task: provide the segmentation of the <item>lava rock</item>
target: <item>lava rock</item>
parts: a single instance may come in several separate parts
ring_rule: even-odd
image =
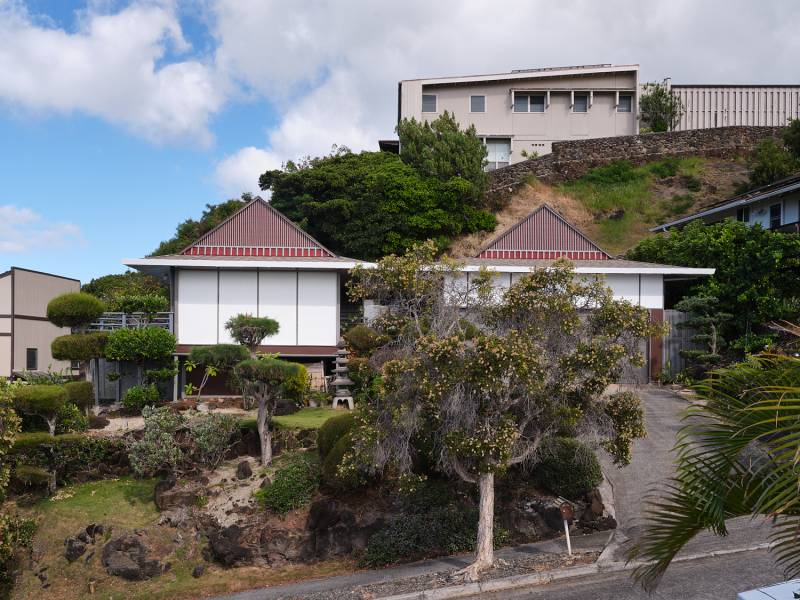
[[[93,523],[86,526],[85,532],[93,539],[99,535],[103,534],[105,530],[104,526],[101,524]]]
[[[86,543],[76,537],[70,537],[65,540],[65,549],[64,556],[69,562],[73,562],[82,556],[86,550]]]
[[[102,556],[102,563],[109,574],[131,581],[139,581],[149,579],[161,574],[165,569],[157,559],[148,558],[148,550],[140,536],[127,534],[110,540],[103,549]]]
[[[245,460],[240,462],[237,466],[236,473],[236,477],[241,480],[250,478],[253,474],[250,462]]]
[[[164,510],[162,503],[163,503],[162,498],[165,493],[175,487],[177,483],[177,479],[174,474],[170,474],[156,483],[154,490],[154,502],[159,510]]]
[[[192,572],[192,577],[194,578],[198,578],[202,576],[204,574],[205,570],[205,565],[203,564],[199,564],[194,567],[194,568]]]
[[[211,552],[214,558],[223,565],[228,567],[240,564],[245,564],[252,559],[253,555],[252,549],[244,545],[242,538],[244,533],[241,527],[237,525],[230,525],[230,526],[212,531],[209,535],[209,541]]]

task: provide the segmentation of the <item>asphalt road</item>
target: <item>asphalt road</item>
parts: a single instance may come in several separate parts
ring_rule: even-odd
[[[780,571],[775,567],[772,559],[765,550],[688,561],[673,564],[658,587],[652,595],[638,587],[625,572],[602,574],[559,582],[516,592],[505,592],[501,594],[484,594],[472,598],[483,600],[644,600],[734,600],[739,592],[783,581]]]

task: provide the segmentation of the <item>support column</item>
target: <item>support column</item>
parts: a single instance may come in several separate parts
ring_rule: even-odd
[[[649,363],[648,368],[650,381],[657,381],[662,371],[663,359],[663,336],[651,336],[649,339],[649,346],[648,359]],[[661,324],[664,320],[664,309],[649,309],[651,323]]]

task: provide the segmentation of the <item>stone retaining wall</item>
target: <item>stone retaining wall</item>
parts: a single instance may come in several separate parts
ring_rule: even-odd
[[[639,164],[670,156],[700,156],[728,158],[746,154],[766,138],[779,138],[783,128],[764,126],[733,126],[715,128],[567,141],[553,142],[551,154],[514,164],[491,172],[488,196],[490,200],[496,202],[507,197],[528,177],[533,176],[547,183],[556,183],[581,177],[590,169],[623,159]]]

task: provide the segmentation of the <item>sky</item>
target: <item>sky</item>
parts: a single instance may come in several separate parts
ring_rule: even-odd
[[[500,72],[512,69],[600,63],[639,64],[642,82],[671,77],[674,83],[800,83],[798,67],[800,4],[794,0],[640,0],[485,1],[481,0],[298,0],[0,0],[0,272],[13,265],[75,277],[84,280],[125,270],[121,260],[147,255],[186,218],[199,216],[206,205],[258,190],[258,174],[296,158],[326,154],[335,143],[356,150],[377,150],[377,139],[394,136],[398,80],[422,77]]]

